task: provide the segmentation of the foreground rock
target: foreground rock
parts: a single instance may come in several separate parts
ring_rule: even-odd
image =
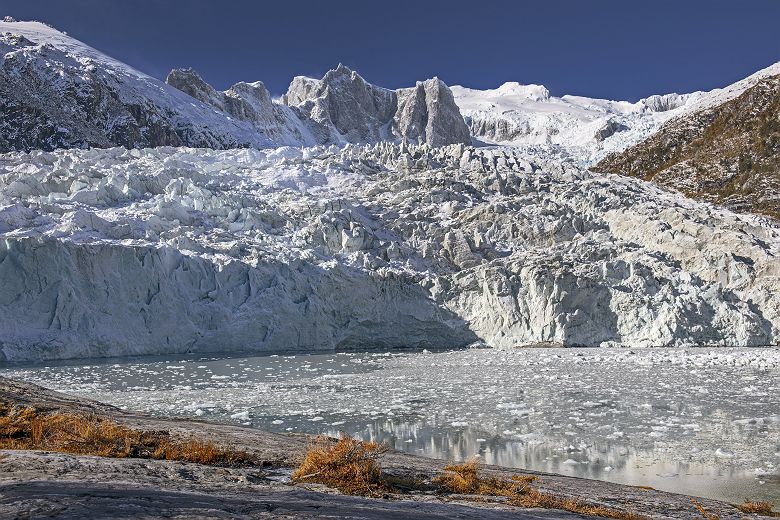
[[[219,468],[187,463],[131,459],[113,459],[52,453],[4,451],[0,460],[0,513],[3,517],[114,518],[121,516],[140,518],[258,518],[271,517],[320,518],[324,516],[359,518],[480,518],[561,519],[582,517],[554,510],[525,510],[509,507],[498,502],[468,502],[466,497],[422,494],[395,496],[392,501],[343,496],[316,486],[291,486],[285,483],[292,467],[306,448],[308,436],[273,434],[247,428],[180,419],[165,419],[124,412],[109,406],[52,392],[33,385],[0,378],[0,401],[50,411],[96,414],[109,417],[129,427],[147,430],[168,430],[174,435],[195,437],[246,450],[269,462],[264,468]],[[655,518],[700,518],[689,497],[652,490],[561,476],[539,474],[537,480],[541,488],[562,497],[585,498],[597,504]],[[439,473],[447,462],[391,452],[382,461],[383,468],[398,475],[427,479]],[[700,503],[710,512],[725,520],[743,517],[733,506],[700,498]],[[507,477],[517,471],[490,466],[487,473]]]
[[[406,147],[383,144],[369,147],[217,151],[183,149],[62,151],[4,155],[0,166],[0,351],[6,360],[197,352],[329,351],[349,348],[458,347],[478,341],[504,348],[540,343],[584,346],[775,345],[780,337],[780,231],[771,222],[694,202],[639,180],[587,172],[568,162],[499,149]]]

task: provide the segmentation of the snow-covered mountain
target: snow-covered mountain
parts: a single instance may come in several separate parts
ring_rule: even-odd
[[[262,148],[286,145],[307,146],[322,144],[404,139],[439,145],[471,141],[448,87],[434,78],[404,91],[392,92],[372,86],[350,71],[345,73],[352,81],[330,81],[343,75],[345,68],[333,71],[321,80],[308,80],[325,88],[309,92],[315,97],[305,100],[299,96],[302,107],[275,103],[261,82],[236,84],[226,92],[217,92],[189,69],[175,70],[168,78],[169,85],[142,73],[42,23],[5,20],[0,23],[0,151],[123,146],[132,148],[162,146],[189,146],[219,149],[251,147]],[[372,114],[360,111],[359,91],[386,92],[388,114]],[[339,104],[347,115],[333,121],[333,109]]]
[[[0,161],[0,352],[5,359],[21,359],[225,351],[256,352],[435,346],[456,347],[479,341],[497,348],[542,343],[569,345],[775,345],[780,337],[780,231],[761,220],[689,200],[643,181],[582,171],[573,161],[541,160],[510,149],[406,147],[386,143],[367,147],[213,151],[181,148],[82,150],[4,154]]]
[[[655,131],[660,125],[674,115],[692,97],[679,95],[655,96],[633,103],[572,96],[555,97],[542,85],[523,85],[510,81],[493,90],[478,90],[457,86],[452,87],[453,93],[474,137],[480,141],[491,144],[528,145],[556,145],[564,147],[587,159],[612,150],[621,150]]]
[[[42,23],[17,21],[0,21],[0,151],[16,150],[121,146],[136,147],[169,145],[174,146],[184,145],[219,148],[273,145],[272,141],[256,131],[248,123],[228,119],[206,104],[195,102],[188,96]]]
[[[729,86],[708,92],[656,95],[635,102],[615,101],[567,95],[560,97],[551,96],[549,90],[540,85],[523,85],[516,82],[508,82],[495,89],[479,90],[456,86],[450,88],[475,140],[483,143],[528,147],[552,147],[580,160],[586,165],[594,164],[611,152],[620,152],[652,135],[670,120],[725,103],[737,97],[761,80],[780,73],[779,62]]]
[[[402,141],[412,143],[426,143],[436,146],[459,143],[469,144],[471,140],[468,129],[448,87],[436,77],[419,83],[414,87],[393,91],[370,84],[356,72],[340,63],[337,68],[329,71],[319,80],[301,76],[294,78],[280,105],[271,101],[270,95],[261,82],[249,84],[240,83],[225,92],[219,92],[205,82],[191,69],[175,69],[166,78],[167,83],[229,115],[252,123],[267,135],[271,135],[280,144],[325,144],[372,143],[387,141]]]

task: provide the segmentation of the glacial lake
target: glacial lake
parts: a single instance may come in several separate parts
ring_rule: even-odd
[[[367,440],[384,441],[396,449],[426,456],[458,461],[478,455],[487,463],[636,485],[730,501],[771,500],[780,506],[780,348],[692,348],[686,349],[522,349],[507,351],[484,349],[432,352],[342,353],[248,357],[208,357],[184,359],[136,358],[6,367],[0,370],[2,375],[34,382],[50,388],[153,414],[200,417],[209,420],[234,422],[272,431],[318,433],[336,436],[341,432]]]

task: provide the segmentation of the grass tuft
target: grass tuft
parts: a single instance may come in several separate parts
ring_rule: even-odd
[[[750,501],[748,500],[743,503],[735,506],[742,512],[750,514],[756,514],[771,517],[780,517],[780,512],[773,511],[774,504],[767,501]]]
[[[0,403],[0,449],[41,450],[119,458],[145,458],[183,461],[211,465],[253,465],[256,461],[246,452],[217,447],[213,443],[196,440],[174,440],[167,431],[152,432],[135,430],[98,416],[63,413],[44,414],[29,407],[16,407]]]
[[[465,463],[450,465],[444,468],[444,473],[434,478],[434,484],[440,485],[443,490],[453,493],[486,496],[507,497],[510,505],[525,508],[534,508],[557,509],[590,516],[626,520],[646,520],[644,516],[634,513],[610,508],[576,499],[558,497],[550,493],[531,487],[537,477],[526,475],[515,475],[508,479],[480,476],[478,458],[473,458]]]
[[[347,494],[369,496],[382,496],[392,490],[377,460],[388,451],[387,446],[374,443],[360,441],[343,435],[337,440],[326,437],[318,437],[311,443],[303,461],[292,475],[292,482],[313,482],[327,485]]]
[[[444,473],[433,479],[433,484],[437,485],[449,492],[460,494],[513,497],[517,495],[519,489],[525,489],[537,478],[533,476],[514,476],[509,480],[492,477],[479,477],[479,458],[475,457],[462,464],[452,464],[444,468]]]
[[[370,442],[365,442],[343,435],[337,440],[327,437],[317,437],[310,445],[301,465],[292,474],[292,482],[314,482],[335,488],[342,492],[350,495],[381,496],[392,491],[379,465],[378,459],[388,450],[387,446]]]

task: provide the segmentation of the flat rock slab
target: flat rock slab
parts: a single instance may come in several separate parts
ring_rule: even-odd
[[[294,518],[347,518],[388,519],[432,518],[539,519],[567,519],[584,517],[553,510],[519,510],[505,506],[481,507],[446,502],[437,497],[421,496],[411,500],[381,500],[347,496],[285,485],[253,476],[255,470],[217,468],[187,463],[125,459],[115,459],[40,452],[6,452],[0,463],[0,518],[22,517],[91,518]]]

